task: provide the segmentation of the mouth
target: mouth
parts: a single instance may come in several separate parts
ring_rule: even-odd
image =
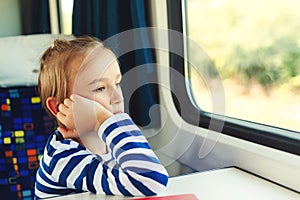
[[[114,114],[114,115],[122,113],[121,111],[117,111],[112,113]]]

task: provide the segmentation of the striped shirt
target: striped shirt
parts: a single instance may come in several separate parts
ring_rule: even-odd
[[[168,180],[168,176],[167,172],[158,159],[140,130],[126,113],[122,113],[113,116],[102,123],[98,131],[98,134],[108,146],[111,155],[109,159],[93,154],[84,147],[75,141],[68,139],[64,139],[61,134],[57,131],[49,137],[36,175],[35,190],[35,198],[38,199],[88,191],[98,194],[103,194],[129,196],[148,196],[157,194],[166,187]]]

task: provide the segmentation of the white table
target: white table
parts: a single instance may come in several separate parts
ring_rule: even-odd
[[[179,194],[194,194],[201,200],[300,200],[300,194],[263,179],[233,167],[232,168],[228,168],[196,173],[175,177],[170,178],[167,188],[164,192],[159,195],[160,196]],[[89,193],[82,193],[80,194],[70,195],[57,198],[50,198],[53,200],[57,200],[61,199],[68,200],[78,200],[76,199],[85,200],[118,200],[125,199],[124,197],[116,196],[96,195]]]

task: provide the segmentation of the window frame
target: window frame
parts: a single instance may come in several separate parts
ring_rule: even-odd
[[[224,125],[221,132],[224,134],[273,148],[294,154],[300,155],[300,141],[294,136],[300,134],[300,133],[295,131],[275,127],[267,125],[248,121],[225,116],[215,117],[216,115],[202,110],[196,107],[189,95],[189,87],[184,79],[177,78],[179,71],[179,74],[185,77],[187,76],[185,69],[186,64],[183,58],[173,53],[169,53],[171,89],[175,94],[179,94],[180,96],[171,95],[172,97],[178,113],[187,123],[208,129],[210,128],[210,123],[212,119],[216,122],[223,123]],[[167,0],[168,29],[180,32],[184,35],[185,28],[184,13],[185,0]],[[184,49],[185,42],[183,36],[179,42],[177,37],[172,39],[172,34],[169,34],[169,43],[170,49],[174,48],[179,49],[183,52],[181,55],[184,55]],[[190,114],[186,116],[181,115],[180,106],[177,98],[180,98],[180,102],[184,102],[184,108],[186,113]],[[220,119],[221,117],[225,120]]]

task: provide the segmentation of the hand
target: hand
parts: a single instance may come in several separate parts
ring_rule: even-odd
[[[79,139],[79,135],[77,131],[75,130],[77,129],[69,129],[65,127],[61,126],[60,125],[57,129],[63,136],[63,138],[68,139],[74,139],[78,141]]]
[[[64,127],[58,127],[58,129],[62,134],[64,138],[72,138],[76,140],[87,148],[92,152],[99,155],[107,153],[106,145],[98,135],[97,131],[100,125],[108,118],[113,114],[107,110],[100,104],[96,102],[78,95],[72,94],[69,99],[65,99],[63,103],[59,105],[59,112],[57,115],[58,120],[66,126]]]
[[[73,103],[71,99],[67,98],[66,98],[63,103],[59,104],[58,108],[59,112],[57,113],[57,117],[60,122],[66,127],[63,128],[67,130],[71,130],[75,129],[75,125],[74,122],[72,106]]]
[[[78,132],[76,131],[73,117],[72,104],[72,100],[68,98],[66,98],[63,103],[59,104],[58,108],[59,112],[57,113],[57,117],[59,121],[63,124],[63,126],[59,126],[57,129],[63,136],[66,139],[74,139],[78,140],[79,136]]]
[[[72,102],[72,113],[70,116],[71,120],[73,120],[75,125],[75,129],[78,131],[79,135],[82,134],[93,131],[96,132],[101,124],[108,118],[113,115],[112,113],[103,107],[100,103],[75,94],[71,94],[70,98]],[[69,124],[71,124],[70,121]]]

